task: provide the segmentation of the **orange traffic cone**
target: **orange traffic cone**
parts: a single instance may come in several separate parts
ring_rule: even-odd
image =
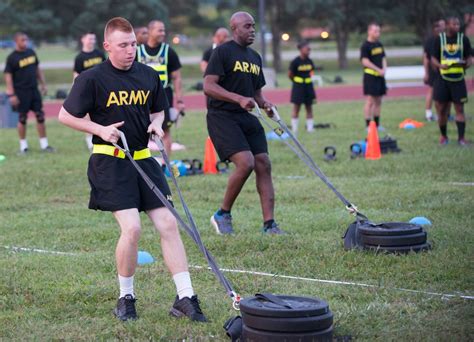
[[[369,129],[368,134],[366,151],[365,158],[368,159],[372,160],[376,160],[381,158],[381,154],[380,143],[378,136],[377,127],[375,121],[371,121],[369,125]]]
[[[206,140],[205,147],[204,159],[203,172],[206,174],[217,174],[218,172],[216,165],[217,161],[216,160],[216,154],[214,146],[210,137],[209,136]]]

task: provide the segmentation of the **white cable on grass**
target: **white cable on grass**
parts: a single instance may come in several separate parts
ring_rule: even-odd
[[[474,300],[474,296],[468,295],[452,294],[440,293],[428,291],[416,290],[401,288],[394,288],[356,282],[332,280],[312,278],[295,276],[275,274],[257,271],[243,270],[220,268],[221,271],[225,272],[241,274],[248,274],[276,278],[297,280],[322,283],[337,285],[357,286],[359,287],[392,290],[427,295],[436,296],[444,298],[458,298],[470,300]],[[6,249],[21,252],[31,252],[57,255],[74,256],[78,256],[81,254],[47,250],[33,248],[29,248],[13,246],[0,246]],[[211,270],[210,267],[195,265],[189,265],[190,268],[197,269],[206,269]]]

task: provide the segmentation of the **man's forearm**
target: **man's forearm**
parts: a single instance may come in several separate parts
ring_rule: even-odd
[[[232,92],[230,92],[225,89],[216,83],[214,82],[207,81],[205,77],[204,82],[204,91],[207,96],[220,100],[239,104],[239,100],[243,97],[242,96]]]
[[[5,73],[4,75],[6,86],[6,91],[7,95],[14,95],[15,93],[13,83],[12,74],[10,73]]]
[[[103,126],[91,121],[82,118],[78,118],[74,116],[69,113],[62,107],[60,111],[58,116],[58,120],[63,124],[67,126],[76,130],[88,133],[95,135],[99,135],[100,130]]]
[[[37,72],[37,78],[42,86],[45,86],[46,84],[44,74],[42,70],[38,67]]]

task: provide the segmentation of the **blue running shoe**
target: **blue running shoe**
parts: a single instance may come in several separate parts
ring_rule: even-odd
[[[284,235],[287,233],[282,230],[281,230],[276,222],[273,222],[271,226],[262,228],[262,232],[265,234],[272,235]]]
[[[222,235],[226,235],[234,233],[233,227],[232,224],[232,218],[231,214],[227,213],[223,213],[222,215],[218,215],[217,211],[211,218],[210,221],[211,223],[214,227],[217,233],[218,234]]]

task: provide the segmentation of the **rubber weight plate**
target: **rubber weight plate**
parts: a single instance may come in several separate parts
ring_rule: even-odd
[[[373,245],[385,247],[388,246],[406,246],[424,244],[427,238],[427,232],[423,231],[415,234],[405,235],[386,236],[366,235],[361,235],[361,240],[363,244]]]
[[[242,299],[240,303],[240,309],[243,316],[245,313],[257,316],[272,317],[294,317],[317,316],[326,314],[329,310],[328,304],[323,300],[316,298],[281,295],[276,295],[280,299],[290,305],[293,309],[286,308],[280,305],[267,301],[262,300],[255,297],[250,297]]]
[[[242,331],[241,341],[250,342],[312,342],[316,341],[327,342],[333,342],[333,326],[321,331],[314,332],[296,333],[282,333],[266,331],[257,330],[249,327],[244,324]]]
[[[412,251],[417,252],[429,250],[431,249],[431,244],[427,242],[427,243],[417,245],[405,246],[396,246],[388,247],[390,246],[383,247],[372,245],[365,245],[363,248],[366,250],[372,250],[381,251],[389,253],[408,253]]]
[[[333,323],[333,313],[330,311],[323,315],[315,316],[286,318],[257,316],[245,313],[242,313],[243,324],[253,329],[280,332],[295,332],[320,331],[329,328]]]
[[[422,232],[423,228],[419,225],[403,222],[389,222],[377,224],[370,224],[366,222],[358,225],[358,232],[365,235],[390,236],[403,235],[416,234]]]

